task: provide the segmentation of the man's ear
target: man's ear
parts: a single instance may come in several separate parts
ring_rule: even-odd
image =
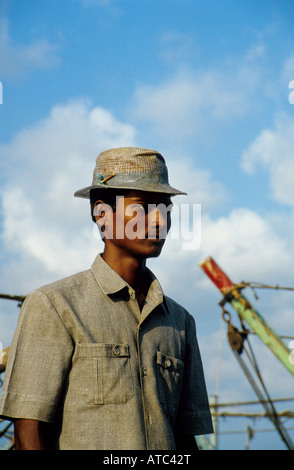
[[[105,216],[105,204],[103,201],[99,200],[97,200],[94,205],[93,214],[96,222],[97,222],[102,218]]]
[[[112,208],[106,203],[101,200],[97,200],[94,205],[93,214],[96,222],[99,228],[102,232],[104,232],[108,222],[109,222],[109,218],[112,214]]]
[[[104,231],[105,227],[106,219],[105,221],[106,211],[106,205],[103,201],[99,200],[97,200],[94,205],[93,214],[96,222],[100,230]]]

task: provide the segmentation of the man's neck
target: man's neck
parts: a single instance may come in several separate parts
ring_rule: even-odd
[[[143,305],[149,289],[151,280],[150,278],[149,271],[146,266],[146,259],[142,258],[135,258],[130,255],[122,254],[113,250],[108,250],[106,247],[102,255],[103,260],[127,282],[136,292],[136,297],[141,309]]]

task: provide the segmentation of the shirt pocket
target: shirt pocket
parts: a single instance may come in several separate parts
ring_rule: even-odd
[[[175,417],[176,415],[180,396],[184,364],[180,359],[172,357],[161,352],[157,351],[156,361],[157,365],[157,372],[159,392],[160,400],[164,410],[167,415]]]
[[[133,383],[131,371],[129,346],[125,344],[84,343],[77,344],[77,358],[79,359],[81,371],[81,383],[80,385],[83,390],[83,395],[87,395],[87,402],[90,404],[102,405],[111,404],[123,404],[129,401],[133,396]]]

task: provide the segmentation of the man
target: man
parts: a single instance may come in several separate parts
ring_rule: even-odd
[[[97,158],[92,185],[75,192],[76,197],[90,198],[92,218],[98,225],[105,244],[103,253],[97,256],[90,270],[66,278],[36,290],[27,297],[21,310],[18,324],[10,351],[0,409],[0,416],[14,420],[16,449],[51,449],[172,450],[197,449],[194,435],[213,432],[201,360],[197,342],[193,317],[179,305],[164,295],[156,278],[146,266],[146,259],[159,256],[170,227],[171,196],[184,193],[169,186],[166,164],[162,156],[154,150],[135,148],[121,148],[102,152]]]

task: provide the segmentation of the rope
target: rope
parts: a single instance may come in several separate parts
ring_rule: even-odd
[[[236,288],[243,288],[250,287],[254,289],[256,288],[265,289],[281,290],[294,291],[294,287],[286,287],[278,285],[270,285],[258,282],[247,282],[243,281],[240,283],[235,285]]]
[[[4,429],[0,431],[0,438],[3,438],[1,437],[6,436],[6,434],[11,426],[12,426],[13,423],[11,421]]]
[[[220,418],[227,417],[240,417],[257,418],[272,417],[276,416],[274,414],[270,414],[267,412],[263,413],[237,412],[236,413],[232,412],[217,412],[211,411],[211,415],[214,417],[222,417]],[[289,410],[286,410],[281,412],[277,413],[277,416],[287,418],[294,418],[294,412]]]
[[[257,401],[243,401],[239,402],[215,403],[210,403],[210,407],[213,408],[231,407],[238,406],[244,406],[260,404],[259,400]],[[279,398],[271,399],[272,402],[280,402],[293,401],[294,399],[294,398],[290,397],[285,397],[287,398]]]
[[[256,394],[260,402],[263,406],[265,410],[265,416],[268,417],[275,427],[278,433],[288,449],[289,450],[294,450],[294,446],[286,430],[281,422],[277,413],[274,407],[268,405],[268,403],[264,397],[261,391],[258,387],[254,379],[242,358],[241,358],[239,353],[234,349],[233,352],[248,380]]]
[[[239,284],[234,284],[233,288],[227,293],[229,294],[231,290],[238,289],[240,290],[245,288],[248,287],[252,289],[255,299],[260,299],[255,291],[255,289],[268,289],[277,290],[294,291],[294,287],[286,287],[278,285],[271,285],[263,283],[257,282],[252,282],[254,281],[249,282],[241,281]]]
[[[241,318],[240,320],[243,330],[239,331],[236,327],[231,324],[231,315],[223,307],[223,311],[222,315],[224,320],[228,326],[228,341],[235,356],[246,377],[264,408],[267,416],[272,422],[286,446],[290,450],[294,450],[294,446],[288,433],[280,419],[273,403],[270,397],[263,380],[252,348],[249,342],[248,337],[247,330],[243,327]],[[249,370],[245,362],[240,356],[244,350],[260,382],[263,392],[261,391]],[[249,353],[244,344],[246,339],[249,347]]]

